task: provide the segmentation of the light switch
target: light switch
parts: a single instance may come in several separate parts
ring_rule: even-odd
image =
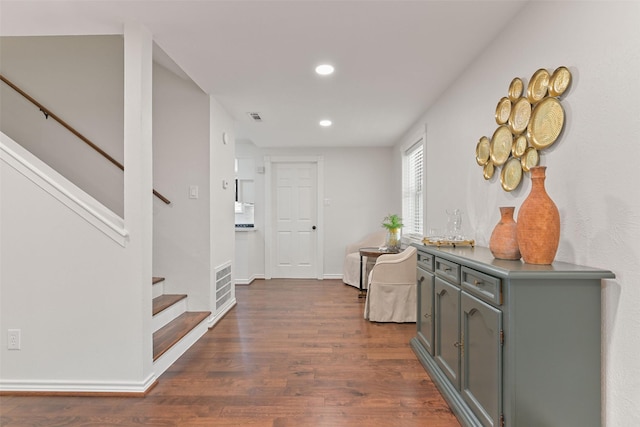
[[[191,185],[189,188],[189,198],[192,199],[198,199],[199,195],[199,189],[197,185]]]

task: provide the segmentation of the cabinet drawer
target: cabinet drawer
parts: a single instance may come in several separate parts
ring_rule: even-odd
[[[490,303],[500,305],[502,304],[502,297],[501,280],[497,278],[493,277],[466,267],[462,267],[462,286],[464,290]]]
[[[418,266],[428,271],[434,272],[434,256],[431,254],[419,251],[417,253],[417,260]]]
[[[435,271],[437,275],[446,279],[450,282],[459,285],[460,283],[460,266],[456,263],[443,259],[439,257],[435,257]]]

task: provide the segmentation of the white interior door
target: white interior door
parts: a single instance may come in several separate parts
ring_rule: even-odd
[[[318,218],[318,205],[317,164],[313,162],[279,162],[273,163],[271,183],[272,206],[271,271],[271,276],[277,278],[316,278],[318,274],[318,234],[317,230]]]

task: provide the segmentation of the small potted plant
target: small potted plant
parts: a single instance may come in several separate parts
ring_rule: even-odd
[[[401,237],[403,224],[402,223],[402,219],[399,215],[395,214],[390,214],[383,219],[382,226],[387,229],[387,233],[386,244],[387,249],[393,251],[400,251],[401,241]]]

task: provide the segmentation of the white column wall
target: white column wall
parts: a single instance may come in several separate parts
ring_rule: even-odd
[[[640,369],[638,328],[640,291],[640,253],[637,243],[640,239],[640,194],[637,188],[637,160],[640,156],[640,146],[637,142],[640,129],[637,101],[640,97],[640,2],[601,1],[590,2],[532,1],[523,10],[478,57],[417,123],[397,145],[397,150],[417,132],[427,126],[426,159],[427,183],[426,228],[446,225],[445,208],[458,207],[464,211],[464,231],[485,247],[499,218],[498,206],[516,206],[516,213],[530,190],[529,173],[525,175],[519,188],[508,194],[501,189],[498,168],[492,180],[485,181],[475,159],[475,145],[482,135],[491,136],[496,127],[494,115],[498,100],[505,95],[513,77],[521,77],[527,82],[538,68],[551,70],[565,65],[572,71],[573,83],[561,102],[565,110],[565,129],[557,143],[541,152],[541,164],[547,166],[546,189],[560,210],[561,234],[557,260],[610,269],[616,274],[616,279],[603,281],[602,330],[603,426],[640,425]]]
[[[132,305],[130,328],[138,338],[138,342],[131,349],[131,365],[138,366],[140,375],[147,375],[152,371],[153,349],[151,320],[152,314],[152,292],[153,208],[152,181],[153,177],[152,162],[152,56],[153,42],[150,32],[140,25],[126,24],[124,30],[125,41],[124,58],[125,82],[124,87],[125,116],[124,121],[124,213],[125,227],[130,231],[130,241],[128,247],[127,267],[131,273],[127,291],[123,295]]]

